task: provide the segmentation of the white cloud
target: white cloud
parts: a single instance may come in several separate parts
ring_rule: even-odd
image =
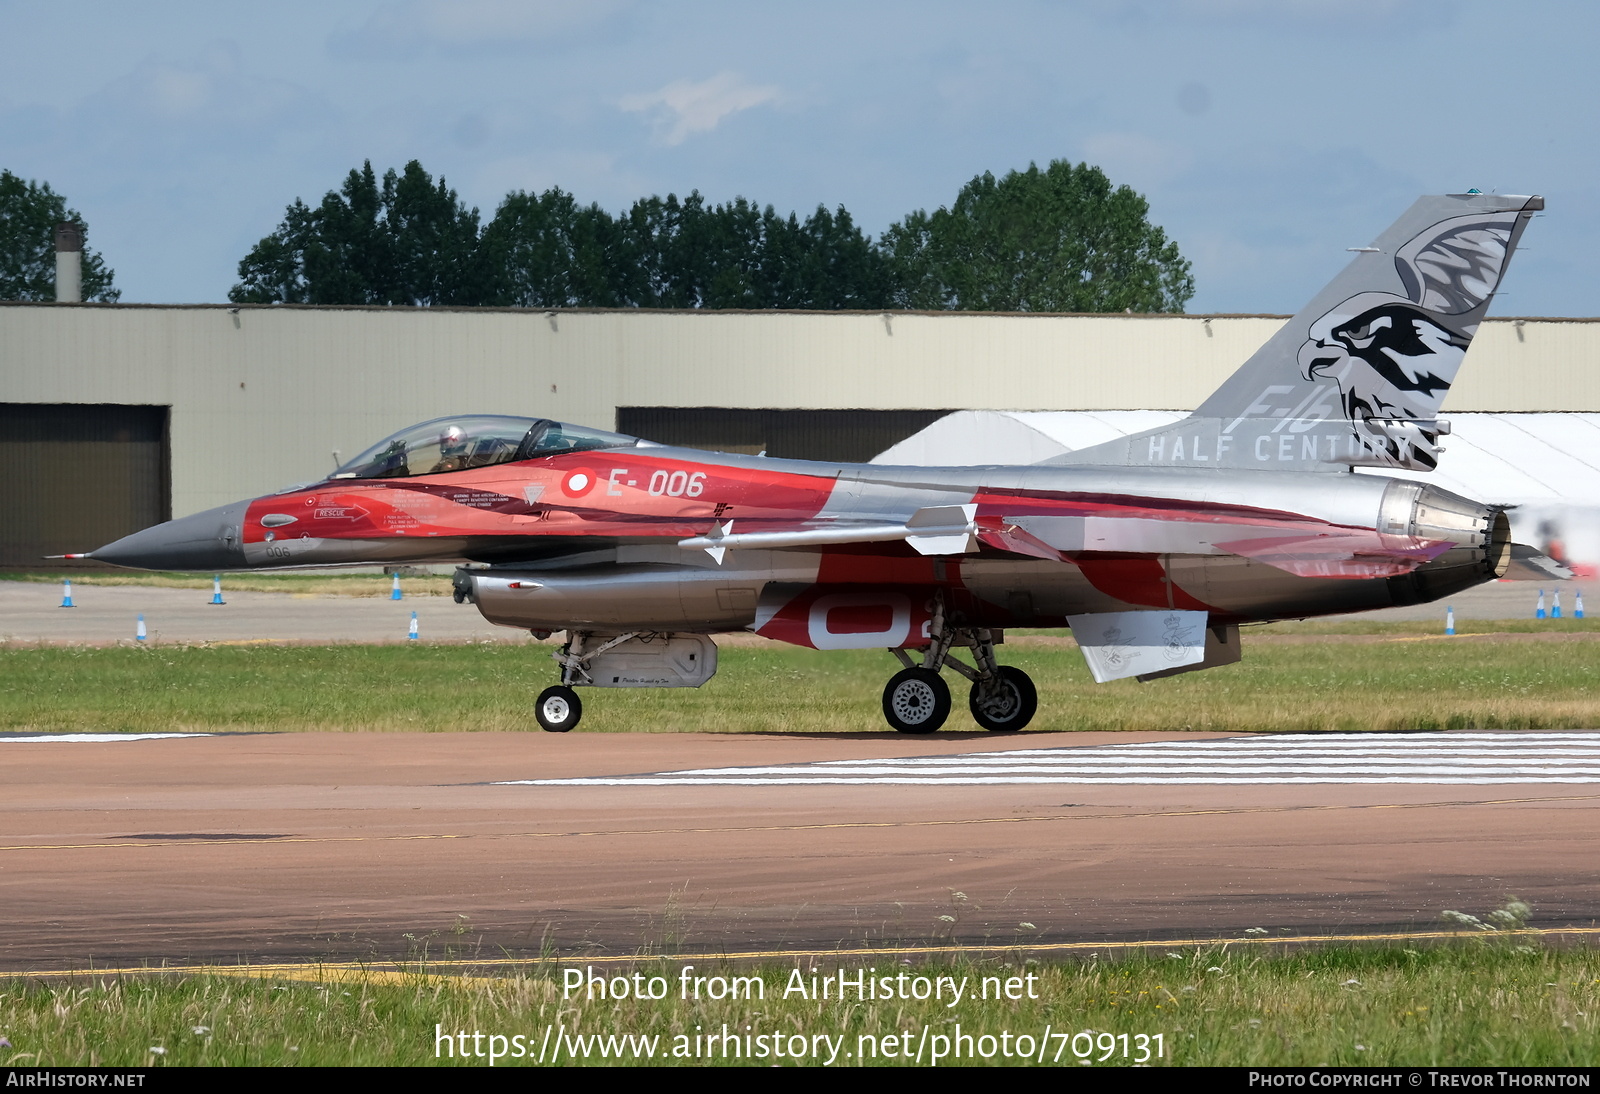
[[[734,72],[724,72],[703,81],[676,80],[653,92],[624,96],[618,104],[625,111],[651,114],[660,141],[668,146],[680,144],[691,134],[711,131],[725,118],[733,114],[777,99],[780,90],[775,86],[750,84]]]

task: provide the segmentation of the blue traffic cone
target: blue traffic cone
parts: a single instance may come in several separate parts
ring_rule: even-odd
[[[62,602],[59,606],[65,608],[71,608],[75,607],[72,597],[72,592],[70,578],[64,578],[63,583],[63,598]]]
[[[1543,619],[1547,617],[1545,605],[1544,590],[1540,589],[1537,601],[1535,615],[1535,619]]]
[[[213,582],[213,595],[210,604],[215,605],[221,605],[225,604],[222,595],[221,588],[220,575],[214,575]]]
[[[136,641],[144,642],[147,638],[147,633],[144,614],[140,613],[137,617],[136,633],[135,635]]]
[[[414,610],[411,614],[409,627],[408,638],[414,641],[418,639],[419,635],[417,614]]]
[[[1578,619],[1584,618],[1584,610],[1581,589],[1575,591],[1575,598],[1574,617]]]
[[[1456,634],[1453,610],[1453,606],[1447,606],[1447,614],[1445,632],[1446,636],[1452,636]]]
[[[1551,618],[1558,619],[1562,617],[1559,589],[1553,591],[1553,605],[1551,614]]]
[[[400,583],[400,575],[396,572],[393,576],[392,589],[390,599],[397,602],[403,598]]]

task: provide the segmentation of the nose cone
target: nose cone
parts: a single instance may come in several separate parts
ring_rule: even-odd
[[[246,568],[240,531],[249,502],[238,502],[142,530],[89,553],[87,557],[121,566],[154,570],[209,571]]]

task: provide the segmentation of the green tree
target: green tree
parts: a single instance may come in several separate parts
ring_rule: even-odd
[[[277,230],[260,241],[239,264],[240,282],[228,293],[231,301],[245,303],[468,305],[484,303],[494,289],[479,246],[479,213],[466,208],[441,177],[436,184],[415,159],[400,174],[390,169],[380,183],[369,161],[349,173],[339,191],[329,191],[314,210],[297,198]]]
[[[802,223],[793,213],[786,219],[741,197],[722,205],[708,206],[697,190],[684,199],[653,197],[636,202],[624,219],[636,277],[628,295],[631,303],[642,307],[760,309],[882,308],[891,304],[893,287],[888,263],[841,206],[835,215],[822,206]]]
[[[389,282],[390,303],[469,305],[484,303],[490,290],[489,278],[479,259],[479,210],[466,208],[441,176],[436,186],[417,160],[412,160],[398,177],[392,170],[385,174],[381,198],[392,263],[392,276]]]
[[[629,304],[647,308],[693,308],[719,305],[709,303],[709,299],[739,297],[746,278],[745,271],[736,268],[721,271],[721,287],[714,296],[710,283],[718,271],[715,233],[702,196],[695,190],[681,201],[672,193],[663,199],[656,195],[636,201],[623,219],[629,248],[634,260],[634,269],[628,285]]]
[[[491,302],[502,306],[549,307],[622,307],[632,303],[633,254],[624,225],[597,205],[580,206],[571,195],[555,187],[540,194],[512,192],[502,203],[480,238],[482,261],[492,280]]]
[[[767,249],[783,256],[777,265],[781,272],[774,307],[824,310],[884,308],[893,305],[896,287],[890,260],[854,224],[851,216],[841,204],[833,214],[821,205],[802,223],[792,213],[780,233],[768,228]]]
[[[47,183],[28,182],[6,170],[0,170],[0,299],[48,301],[55,300],[55,228],[58,222],[70,220],[87,227],[79,212],[68,208],[64,197],[53,192]],[[83,300],[110,302],[118,300],[121,292],[113,286],[113,272],[98,253],[85,249],[82,256],[81,285]]]
[[[1190,265],[1160,228],[1148,223],[1148,202],[1127,186],[1114,187],[1098,167],[1055,160],[1046,168],[1009,173],[999,180],[987,172],[963,187],[952,207],[913,213],[887,230],[879,245],[892,265],[898,304],[915,309],[947,310],[1098,312],[1181,312],[1195,290]]]
[[[1008,311],[1181,311],[1194,291],[1189,264],[1149,219],[1147,202],[1126,186],[1114,188],[1098,168],[1059,161],[997,180],[988,173],[966,185],[951,208],[910,213],[875,243],[857,227],[847,210],[819,207],[803,221],[741,198],[713,206],[700,194],[643,197],[618,217],[555,188],[540,193],[512,192],[480,232],[478,211],[467,209],[441,178],[436,184],[415,160],[379,179],[368,162],[314,208],[297,199],[276,231],[259,242],[239,265],[240,281],[229,294],[235,302],[760,309],[969,309]]]

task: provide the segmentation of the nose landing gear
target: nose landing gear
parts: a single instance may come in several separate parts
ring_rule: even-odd
[[[571,688],[561,685],[557,685],[545,689],[539,696],[535,706],[535,717],[542,729],[549,732],[568,732],[577,725],[582,715],[582,703],[576,692]]]

